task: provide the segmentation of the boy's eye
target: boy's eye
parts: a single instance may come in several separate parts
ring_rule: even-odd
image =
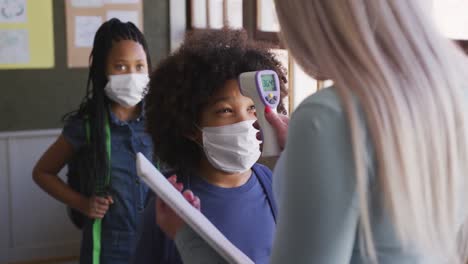
[[[248,109],[249,112],[256,112],[256,108],[255,105],[251,105]]]
[[[123,71],[126,70],[126,66],[122,64],[117,64],[116,66],[115,64],[115,69],[119,71]]]
[[[229,108],[222,108],[224,109],[220,109],[215,112],[218,113],[223,114],[226,113],[230,113],[233,111]]]

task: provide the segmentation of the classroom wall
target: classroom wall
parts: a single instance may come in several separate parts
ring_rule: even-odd
[[[31,171],[39,156],[57,137],[61,133],[60,128],[51,130],[38,130],[12,133],[4,132],[0,133],[0,263],[13,263],[36,260],[49,259],[60,257],[77,257],[79,253],[81,234],[79,230],[73,226],[67,216],[65,205],[52,198],[39,188],[31,179]],[[66,167],[58,175],[65,180]],[[36,262],[40,263],[52,263],[50,262]]]
[[[45,129],[62,127],[61,118],[64,114],[76,109],[84,95],[87,76],[87,69],[71,69],[67,68],[66,45],[65,0],[53,0],[54,28],[55,66],[51,69],[23,70],[0,70],[0,132],[9,131]],[[154,65],[169,52],[169,0],[144,0],[144,32],[147,39]]]
[[[72,226],[66,214],[65,206],[47,195],[34,184],[31,178],[32,168],[40,155],[58,136],[62,126],[61,117],[66,113],[76,109],[85,93],[87,73],[87,69],[71,69],[67,68],[65,18],[65,0],[53,0],[55,61],[55,66],[51,69],[25,70],[0,70],[0,263],[62,257],[77,256],[79,252],[80,232]],[[170,45],[169,14],[169,0],[144,0],[144,32],[150,48],[153,65],[168,54]],[[59,174],[63,179],[66,168]]]

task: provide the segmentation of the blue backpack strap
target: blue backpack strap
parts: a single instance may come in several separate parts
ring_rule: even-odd
[[[272,181],[272,173],[270,169],[263,165],[256,163],[252,168],[252,169],[255,173],[263,189],[267,196],[267,197],[275,222],[277,222],[277,214],[278,214],[276,201],[273,194]]]

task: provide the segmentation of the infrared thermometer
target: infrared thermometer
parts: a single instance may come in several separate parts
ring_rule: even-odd
[[[240,74],[239,79],[240,90],[243,95],[249,97],[253,100],[257,110],[256,114],[263,136],[263,147],[262,156],[265,157],[279,156],[281,151],[278,142],[275,130],[266,119],[264,113],[264,108],[267,106],[276,113],[276,109],[280,101],[280,88],[278,75],[273,70],[263,70],[259,71],[247,72]]]

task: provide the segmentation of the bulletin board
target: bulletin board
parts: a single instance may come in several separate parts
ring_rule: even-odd
[[[21,69],[44,68],[54,68],[54,52],[53,19],[52,0],[0,0],[0,69]]]
[[[65,13],[66,11],[67,45],[67,63],[69,68],[81,68],[89,66],[89,56],[91,52],[95,33],[102,23],[114,17],[119,19],[125,22],[129,21],[135,24],[139,29],[143,31],[143,7],[142,0],[66,0]]]

